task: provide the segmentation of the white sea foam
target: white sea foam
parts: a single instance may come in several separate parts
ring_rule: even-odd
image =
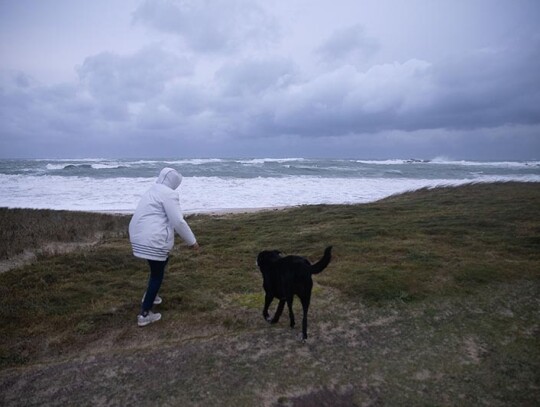
[[[327,178],[303,176],[265,178],[185,177],[179,190],[182,206],[186,213],[207,212],[223,209],[260,208],[317,204],[339,204],[372,202],[391,195],[421,188],[448,185],[459,185],[471,182],[471,179],[446,179],[360,178]],[[156,178],[109,178],[101,179],[82,177],[8,175],[0,175],[0,207],[12,207],[93,211],[133,212],[141,196],[153,183]],[[473,182],[489,182],[514,180],[540,182],[540,175],[514,177],[504,176],[480,176]]]
[[[377,160],[354,160],[354,162],[372,165],[398,165],[421,164],[431,164],[444,165],[463,166],[489,167],[498,168],[529,168],[540,167],[540,161],[533,160],[531,161],[476,161],[456,160],[452,160],[445,157],[438,157],[431,160],[401,159]]]
[[[363,164],[382,165],[399,165],[403,164],[407,161],[406,160],[400,159],[390,159],[386,160],[354,160],[354,162]]]
[[[468,166],[488,167],[507,168],[517,168],[540,167],[540,161],[481,161],[451,160],[447,158],[443,157],[438,157],[430,161],[430,163],[435,164],[447,165]]]
[[[64,161],[55,161],[55,163],[49,163],[44,167],[48,170],[54,171],[55,170],[61,170],[71,168],[90,168],[98,170],[101,169],[113,169],[122,168],[130,165],[116,162],[110,162],[104,161],[100,162],[96,162],[93,160],[86,160],[68,161],[62,160]]]
[[[306,160],[302,158],[261,158],[259,159],[234,160],[236,161],[236,162],[249,165],[251,164],[255,164],[257,165],[267,163],[279,163],[296,162],[300,162]]]
[[[210,158],[156,160],[148,159],[124,160],[120,159],[0,160],[0,206],[80,210],[132,212],[142,193],[152,184],[162,166],[172,166],[184,174],[184,182],[181,188],[182,204],[186,212],[207,212],[224,209],[262,208],[327,203],[360,203],[374,201],[393,194],[425,187],[462,184],[470,182],[521,181],[540,182],[540,162],[491,162],[453,161],[445,157],[438,157],[430,162],[414,160],[324,160],[293,158],[230,159]]]
[[[116,169],[125,167],[126,165],[119,163],[115,162],[112,162],[108,163],[101,163],[93,164],[90,166],[94,169]]]
[[[223,159],[215,158],[209,158],[205,159],[185,159],[173,160],[169,160],[161,161],[164,163],[170,165],[181,165],[185,164],[198,165],[202,165],[212,163],[220,163],[224,161]]]
[[[66,164],[50,164],[50,163],[46,165],[46,169],[51,170],[60,170],[65,168],[66,166]]]

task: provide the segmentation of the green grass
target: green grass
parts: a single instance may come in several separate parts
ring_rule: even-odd
[[[286,253],[305,255],[313,261],[318,259],[327,245],[334,245],[333,259],[327,270],[315,277],[313,314],[326,324],[337,323],[335,315],[342,315],[343,324],[353,324],[335,309],[367,309],[370,313],[413,312],[410,323],[416,339],[408,338],[400,346],[414,346],[415,341],[429,347],[421,337],[423,330],[429,332],[438,324],[442,324],[439,334],[433,331],[432,341],[453,341],[460,327],[470,331],[471,338],[481,337],[505,343],[492,317],[479,315],[479,319],[445,319],[449,315],[463,315],[452,307],[442,311],[443,304],[467,302],[472,310],[476,300],[501,287],[524,285],[538,291],[540,272],[540,184],[503,183],[423,190],[364,205],[322,205],[247,214],[216,216],[196,216],[187,218],[203,249],[197,253],[188,250],[177,240],[162,288],[162,295],[166,300],[160,309],[166,317],[159,330],[136,331],[135,319],[147,277],[146,263],[132,256],[126,232],[129,217],[49,211],[0,210],[0,220],[11,232],[3,232],[0,253],[8,257],[26,248],[38,246],[53,241],[84,241],[98,234],[102,236],[99,244],[67,254],[41,257],[33,264],[0,274],[0,308],[5,316],[0,327],[0,367],[5,368],[70,359],[81,353],[100,351],[114,352],[148,345],[157,346],[181,340],[195,341],[198,335],[224,335],[231,338],[257,330],[263,298],[260,275],[255,266],[256,254],[263,249],[279,249]],[[516,336],[516,340],[498,348],[515,359],[496,358],[497,370],[510,369],[516,363],[538,362],[538,352],[530,354],[531,346],[538,344],[529,336]],[[400,374],[389,372],[375,361],[364,360],[364,369],[383,369],[388,382],[400,387],[412,373],[390,363]],[[451,361],[446,373],[451,376],[462,374],[464,368]],[[522,323],[535,323],[523,316]],[[481,309],[495,306],[476,304]],[[320,379],[329,377],[320,370]],[[335,316],[325,316],[325,308]],[[17,241],[8,243],[7,235]]]

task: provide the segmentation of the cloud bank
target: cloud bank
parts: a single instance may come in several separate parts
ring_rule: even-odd
[[[171,41],[153,42],[132,53],[103,52],[89,56],[76,67],[77,81],[58,84],[43,84],[20,71],[4,71],[0,79],[0,146],[5,155],[161,155],[283,155],[396,156],[404,154],[442,154],[441,146],[463,156],[475,151],[483,158],[498,158],[502,154],[540,154],[540,36],[515,37],[483,48],[467,49],[460,53],[433,60],[412,57],[399,61],[374,61],[386,45],[360,24],[338,25],[307,52],[313,62],[310,69],[291,52],[281,52],[280,45],[287,41],[287,30],[282,20],[261,3],[240,0],[198,1],[147,0],[132,12],[132,23],[167,37]],[[519,139],[524,148],[512,151],[499,146]]]

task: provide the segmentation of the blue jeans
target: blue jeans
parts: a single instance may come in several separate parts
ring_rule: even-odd
[[[167,264],[169,259],[167,257],[167,260],[163,261],[148,260],[149,265],[150,269],[150,274],[148,282],[148,285],[144,301],[143,301],[141,309],[141,315],[151,310],[156,296],[160,288],[164,276],[165,268]]]

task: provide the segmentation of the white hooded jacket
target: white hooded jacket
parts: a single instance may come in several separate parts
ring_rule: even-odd
[[[179,196],[176,190],[182,181],[181,175],[175,170],[171,168],[164,168],[160,173],[156,182],[142,197],[129,224],[129,234],[134,256],[151,260],[165,261],[174,244],[174,230],[190,246],[196,244],[196,238],[183,217],[179,202]]]

